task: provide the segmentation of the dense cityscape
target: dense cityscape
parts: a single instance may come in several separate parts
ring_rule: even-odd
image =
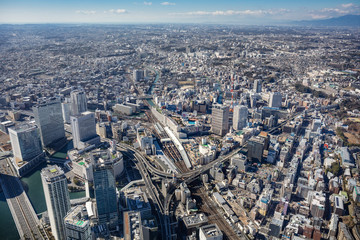
[[[360,53],[360,28],[281,26],[270,27],[204,24],[163,24],[115,25],[35,24],[31,25],[0,25],[0,166],[1,200],[7,203],[1,211],[4,239],[82,239],[143,239],[147,240],[164,239],[204,240],[217,239],[338,239],[343,240],[360,239]],[[35,173],[38,180],[37,185],[23,182]],[[43,202],[45,210],[39,212],[38,201]]]

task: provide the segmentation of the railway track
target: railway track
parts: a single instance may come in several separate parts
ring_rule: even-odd
[[[226,238],[231,240],[246,239],[245,236],[241,238],[238,236],[225,220],[224,218],[224,214],[220,212],[219,212],[218,208],[215,204],[203,190],[201,189],[198,193],[201,198],[204,202],[202,207],[204,212],[206,212],[210,214],[208,217],[209,221],[217,224],[222,232],[226,235]]]

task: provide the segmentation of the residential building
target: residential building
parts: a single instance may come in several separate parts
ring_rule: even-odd
[[[45,197],[48,214],[52,233],[56,240],[61,240],[65,239],[65,229],[64,218],[70,209],[71,208],[66,176],[61,168],[55,165],[42,169],[41,174],[42,183]]]

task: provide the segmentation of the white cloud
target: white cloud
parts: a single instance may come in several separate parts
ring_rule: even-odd
[[[360,6],[352,3],[347,3],[349,4],[342,4],[335,8],[325,8],[317,10],[313,10],[308,12],[309,16],[313,18],[314,19],[321,19],[337,17],[350,14],[354,14],[356,15],[360,14]]]
[[[110,9],[110,10],[103,12],[105,13],[120,14],[128,13],[127,12],[127,10],[123,9]]]
[[[347,14],[351,12],[348,10],[346,10],[338,8],[323,8],[325,9],[321,9],[320,12],[324,13],[337,14]]]
[[[354,6],[354,4],[353,3],[350,3],[346,4],[342,4],[341,6],[344,8],[349,8]]]
[[[176,5],[176,3],[168,2],[162,2],[161,5],[167,6],[171,6]]]
[[[313,14],[311,15],[312,19],[318,20],[316,19],[325,19],[329,17],[326,15],[321,15]]]
[[[149,6],[153,5],[152,4],[152,2],[150,2],[144,1],[144,5]]]
[[[196,11],[188,12],[176,13],[172,13],[172,15],[188,15],[197,16],[195,15],[202,16],[224,16],[241,15],[254,16],[273,15],[277,15],[290,12],[286,9],[279,9],[273,10],[275,9],[271,9],[269,10],[228,10],[224,11],[220,10],[214,11]]]
[[[87,15],[91,15],[96,14],[96,11],[92,10],[77,10],[76,13],[81,14]]]

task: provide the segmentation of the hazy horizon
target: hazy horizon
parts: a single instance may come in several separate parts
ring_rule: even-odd
[[[281,25],[292,21],[305,20],[327,19],[351,14],[356,15],[360,15],[360,4],[352,1],[329,0],[311,1],[307,0],[299,2],[280,0],[269,2],[270,1],[257,0],[249,2],[245,1],[226,0],[221,2],[215,1],[203,1],[205,0],[193,1],[186,0],[178,1],[128,1],[120,2],[113,0],[107,0],[100,3],[96,1],[86,1],[80,0],[75,2],[70,0],[60,1],[32,0],[28,1],[24,0],[5,0],[0,3],[0,24],[39,24],[43,23],[50,24],[80,24],[84,23],[95,24],[141,24],[152,23],[156,24],[160,23],[203,24],[229,24],[252,25]]]

